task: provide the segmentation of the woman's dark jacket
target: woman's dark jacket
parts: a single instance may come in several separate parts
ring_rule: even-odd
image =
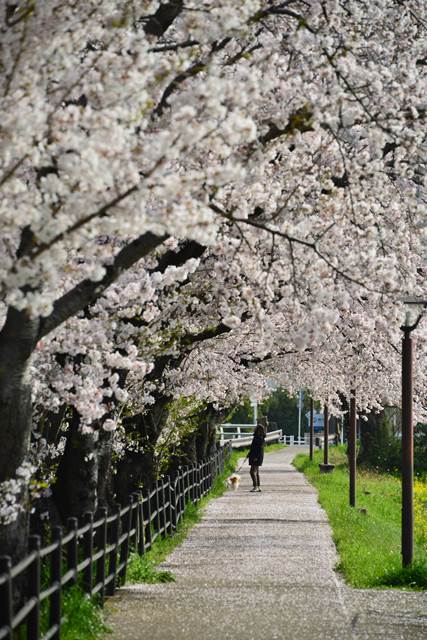
[[[261,466],[263,462],[264,452],[264,442],[265,436],[259,434],[255,434],[253,438],[250,448],[249,453],[249,463],[251,466],[254,465]]]

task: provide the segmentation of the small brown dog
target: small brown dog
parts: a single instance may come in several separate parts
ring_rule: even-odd
[[[235,473],[230,476],[225,481],[227,486],[234,490],[237,490],[239,486],[240,482],[241,476]]]

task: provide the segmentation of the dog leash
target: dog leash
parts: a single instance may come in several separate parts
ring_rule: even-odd
[[[249,456],[249,453],[245,458],[241,465],[240,466],[235,472],[236,473],[238,473],[243,467],[245,463]]]

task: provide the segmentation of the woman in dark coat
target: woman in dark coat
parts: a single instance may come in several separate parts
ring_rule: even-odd
[[[264,447],[265,433],[262,425],[258,424],[254,430],[254,434],[248,455],[250,468],[250,473],[253,483],[253,487],[250,492],[261,492],[259,472],[259,467],[262,466],[264,454]]]

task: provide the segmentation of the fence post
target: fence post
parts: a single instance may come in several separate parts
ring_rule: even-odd
[[[170,476],[168,476],[167,488],[169,507],[169,527],[168,529],[169,535],[173,535],[173,516],[172,495],[172,480]]]
[[[124,566],[120,569],[119,576],[125,583],[128,558],[129,554],[129,550],[130,534],[132,523],[132,515],[133,511],[132,507],[134,500],[132,494],[129,499],[128,511],[124,514],[125,518],[125,523],[123,529],[123,533],[126,533],[126,536],[121,546],[120,555],[120,563]]]
[[[57,543],[57,548],[51,553],[51,581],[52,585],[56,583],[57,589],[50,595],[50,629],[56,625],[57,629],[51,637],[55,640],[60,640],[61,614],[61,593],[62,587],[61,583],[62,573],[62,527],[56,525],[52,530],[52,540]]]
[[[193,463],[192,468],[191,481],[192,479],[192,493],[191,491],[193,505],[197,501],[196,482],[196,463]]]
[[[164,499],[163,492],[163,477],[162,480],[157,482],[158,504],[158,530],[160,534],[160,531],[163,538],[165,533],[163,531],[165,522],[164,519],[164,504],[163,497]]]
[[[140,492],[135,492],[131,495],[133,495],[134,500],[132,512],[132,524],[131,529],[135,529],[134,540],[134,547],[135,551],[138,551],[140,534],[139,508],[140,502]]]
[[[163,533],[163,537],[164,539],[167,535],[167,528],[166,524],[167,524],[166,506],[166,501],[165,486],[164,479],[162,476],[162,482],[161,480],[162,486],[162,528],[164,529]]]
[[[198,497],[199,501],[201,500],[202,496],[202,474],[203,462],[200,462],[199,466],[198,467]]]
[[[102,583],[102,586],[99,592],[101,604],[103,604],[105,595],[105,573],[106,561],[105,554],[107,542],[107,508],[102,506],[99,510],[100,517],[102,518],[102,523],[99,527],[97,534],[97,544],[98,550],[102,550],[102,554],[97,562],[96,575],[96,584]]]
[[[174,530],[176,531],[178,519],[177,516],[178,501],[177,500],[177,478],[178,477],[174,476],[173,481],[171,479],[171,493],[173,494],[172,519],[172,525]]]
[[[92,569],[93,547],[93,512],[86,512],[83,517],[84,523],[88,526],[88,530],[83,534],[83,543],[84,559],[90,559],[83,571],[83,589],[92,597]]]
[[[145,548],[150,550],[151,546],[151,538],[152,540],[151,531],[151,506],[150,489],[146,493],[146,501],[145,503],[146,507],[145,511],[147,523],[145,526],[144,534],[145,540]]]
[[[113,547],[109,555],[109,576],[114,575],[113,579],[109,583],[107,589],[107,595],[114,595],[117,581],[117,560],[118,546],[120,531],[119,523],[120,519],[120,512],[121,508],[120,504],[116,504],[114,510],[114,518],[111,529],[111,542]]]
[[[156,532],[157,534],[160,530],[161,526],[160,515],[160,511],[159,506],[160,508],[159,493],[159,485],[158,480],[156,480],[155,487],[155,494],[156,516],[155,523],[156,521]]]
[[[138,548],[138,552],[140,555],[144,555],[146,550],[145,547],[145,538],[144,515],[144,495],[141,490],[138,494],[138,511],[139,531]]]
[[[189,494],[189,467],[187,464],[184,469],[184,510],[187,503]]]
[[[180,474],[180,512],[182,515],[185,509],[185,484],[184,473],[181,467]]]
[[[40,624],[40,602],[39,598],[40,592],[41,568],[40,553],[41,541],[39,535],[31,535],[29,538],[29,552],[35,552],[35,557],[28,570],[28,599],[35,598],[35,602],[33,607],[27,618],[27,640],[39,640]]]
[[[197,462],[195,466],[194,473],[194,500],[196,504],[199,500],[199,495],[198,476],[199,462]]]
[[[71,584],[76,584],[77,580],[77,574],[78,554],[77,550],[78,542],[77,529],[78,531],[78,521],[76,517],[71,517],[67,519],[67,532],[73,532],[73,536],[67,545],[66,555],[67,563],[67,570],[73,570],[74,574],[71,580]]]
[[[0,608],[0,630],[5,627],[8,629],[5,636],[2,636],[7,640],[12,640],[13,603],[12,596],[12,581],[10,573],[12,566],[11,558],[7,556],[2,556],[0,559],[0,577],[3,573],[5,577],[5,582],[0,585],[0,601],[2,605]]]

